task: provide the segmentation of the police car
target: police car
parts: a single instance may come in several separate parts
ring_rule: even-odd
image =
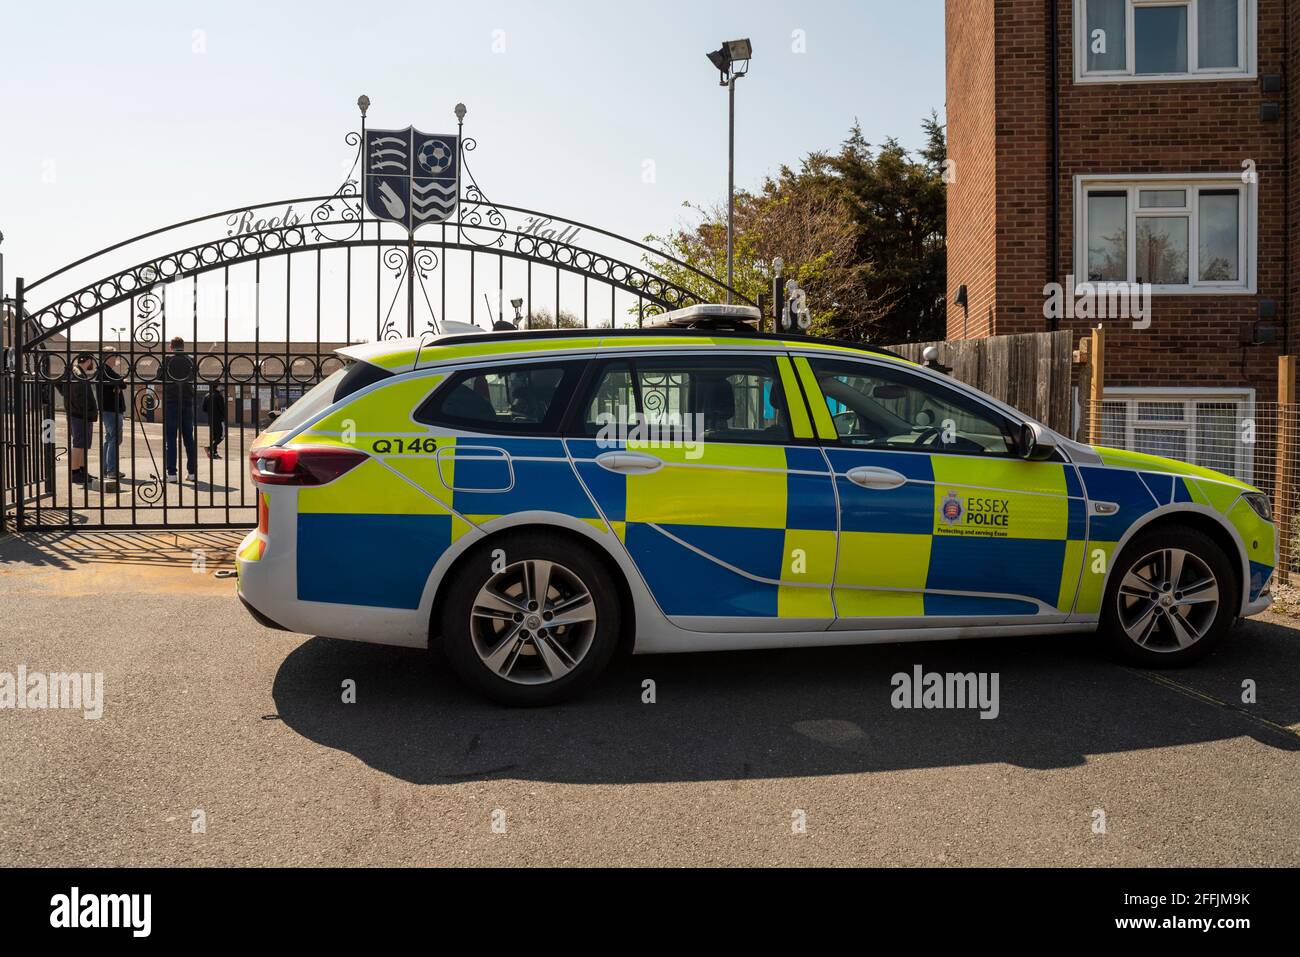
[[[1268,607],[1277,545],[1267,496],[1232,477],[1177,461],[1075,443],[975,389],[882,350],[787,333],[759,333],[743,321],[696,308],[646,329],[473,332],[358,345],[339,350],[346,363],[277,419],[249,456],[260,521],[238,549],[239,596],[260,623],[290,631],[439,650],[464,681],[503,704],[543,704],[588,688],[620,647],[642,654],[1097,631],[1128,659],[1147,666],[1182,665],[1210,652],[1236,621]]]

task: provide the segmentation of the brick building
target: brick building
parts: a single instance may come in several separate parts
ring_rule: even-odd
[[[1070,297],[1069,281],[1151,283],[1149,325],[1107,317],[1106,428],[1112,442],[1248,473],[1241,449],[1230,449],[1233,426],[1276,397],[1277,356],[1295,349],[1295,286],[1300,280],[1300,244],[1289,241],[1300,216],[1300,179],[1293,183],[1290,170],[1300,118],[1291,116],[1286,78],[1300,55],[1300,9],[1287,0],[948,0],[946,13],[948,138],[951,164],[948,200],[948,337],[955,339],[1064,328],[1082,335],[1099,319],[1044,315],[1050,283],[1060,283]]]

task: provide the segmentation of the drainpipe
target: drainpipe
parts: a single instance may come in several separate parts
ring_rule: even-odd
[[[1058,0],[1049,0],[1049,117],[1051,149],[1049,189],[1050,195],[1050,243],[1049,282],[1059,283],[1059,224],[1060,220],[1059,199],[1060,159],[1058,109]],[[1049,330],[1056,331],[1059,320],[1054,316],[1049,319]],[[1073,289],[1068,293],[1073,296]]]
[[[1284,191],[1287,213],[1284,221],[1286,225],[1284,232],[1284,307],[1282,319],[1283,337],[1281,355],[1290,355],[1289,338],[1292,306],[1291,213],[1291,179],[1292,145],[1290,130],[1291,122],[1291,91],[1289,69],[1291,52],[1290,43],[1290,29],[1291,3],[1284,5],[1284,53],[1282,65],[1283,88],[1284,158]]]

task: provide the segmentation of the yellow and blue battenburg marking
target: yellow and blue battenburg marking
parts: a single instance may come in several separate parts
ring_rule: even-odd
[[[835,551],[835,502],[829,472],[818,448],[704,443],[695,450],[657,447],[652,451],[666,464],[655,472],[631,475],[610,472],[594,461],[598,455],[625,447],[635,452],[637,444],[619,445],[596,439],[568,440],[578,474],[620,539],[665,613],[674,616],[833,618],[830,593]]]
[[[1035,615],[1047,610],[1069,612],[1074,597],[1086,533],[1085,506],[1073,467],[1052,463],[1027,463],[969,457],[841,449],[826,450],[836,472],[841,512],[840,556],[836,577],[835,603],[840,617],[986,616]],[[893,489],[863,488],[848,480],[845,473],[860,466],[886,469],[903,474],[907,482]],[[1016,490],[1011,490],[1011,468],[1016,468]]]
[[[301,488],[298,493],[298,598],[305,600],[410,609],[418,607],[431,570],[444,551],[473,525],[484,525],[501,516],[531,511],[558,513],[594,522],[600,517],[570,466],[561,439],[491,439],[489,444],[471,437],[438,437],[429,444],[398,446],[399,436],[358,436],[357,444],[370,452],[371,458],[327,486]]]
[[[1129,529],[1154,510],[1177,504],[1200,505],[1224,515],[1245,544],[1249,561],[1249,599],[1258,598],[1274,570],[1274,530],[1240,496],[1248,486],[1203,469],[1171,461],[1152,471],[1151,458],[1100,449],[1103,465],[1081,465],[914,450],[880,450],[815,444],[837,440],[835,426],[806,358],[776,357],[793,441],[789,446],[711,442],[677,446],[585,438],[432,435],[411,414],[446,377],[441,374],[402,376],[364,393],[290,440],[288,444],[348,446],[370,457],[326,486],[297,488],[297,588],[301,600],[416,610],[435,564],[463,535],[508,516],[537,512],[576,518],[618,540],[666,615],[678,617],[779,618],[812,623],[854,618],[1096,616],[1110,560]],[[653,471],[626,474],[602,468],[596,458],[612,450],[649,451],[664,464]],[[456,347],[460,358],[537,349],[522,341]],[[902,477],[895,487],[861,487],[847,476],[862,466]],[[1117,507],[1090,515],[1088,500]],[[597,339],[565,343],[590,350]]]
[[[1104,464],[1100,466],[1080,466],[1080,471],[1091,501],[1112,503],[1119,507],[1113,514],[1095,514],[1090,517],[1089,557],[1076,609],[1079,614],[1097,613],[1101,606],[1105,574],[1116,547],[1131,526],[1151,511],[1174,504],[1192,504],[1201,505],[1223,514],[1238,532],[1247,549],[1249,580],[1247,584],[1248,600],[1255,601],[1267,585],[1274,570],[1274,526],[1260,518],[1240,497],[1245,485],[1196,467],[1170,461],[1170,466],[1192,474],[1146,471],[1125,467],[1132,459],[1128,454],[1102,450]]]

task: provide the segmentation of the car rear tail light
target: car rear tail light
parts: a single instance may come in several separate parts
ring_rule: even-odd
[[[331,447],[268,447],[254,450],[249,455],[251,476],[254,482],[270,485],[293,486],[318,486],[333,481],[367,459],[366,454],[356,450]]]

